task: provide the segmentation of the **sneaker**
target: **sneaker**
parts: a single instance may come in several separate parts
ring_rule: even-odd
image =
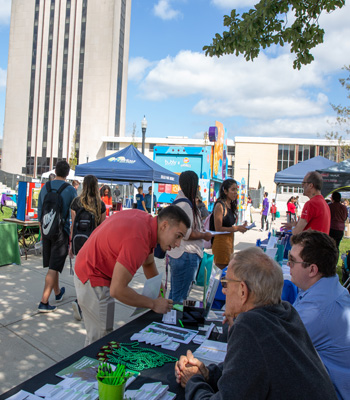
[[[260,232],[263,232],[263,229],[260,229]]]
[[[38,307],[38,311],[42,313],[46,313],[53,312],[58,308],[55,306],[51,306],[49,303],[45,304],[41,302],[40,303]]]
[[[79,321],[83,320],[82,319],[82,314],[81,309],[77,301],[73,301],[71,304],[73,309],[74,314],[74,318]]]
[[[57,294],[55,297],[56,302],[61,302],[63,299],[63,297],[65,293],[65,287],[62,287],[58,296]]]

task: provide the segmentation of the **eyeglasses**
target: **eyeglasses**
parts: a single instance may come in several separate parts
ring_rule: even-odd
[[[297,261],[293,260],[291,255],[290,254],[289,252],[288,254],[288,260],[287,264],[293,267],[294,265],[295,264],[299,264],[297,263],[301,264],[310,265],[312,264],[307,262],[301,261]]]
[[[230,282],[241,282],[241,280],[227,279],[223,278],[219,281],[221,281],[222,288],[226,289],[227,287],[227,283]]]

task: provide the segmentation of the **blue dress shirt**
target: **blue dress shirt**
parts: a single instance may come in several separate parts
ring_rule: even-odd
[[[350,294],[339,282],[338,275],[321,279],[305,291],[300,291],[294,304],[295,308],[298,312],[308,332],[310,337],[326,368],[335,387],[339,399],[350,399]]]

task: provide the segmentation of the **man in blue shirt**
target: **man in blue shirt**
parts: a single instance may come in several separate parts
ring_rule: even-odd
[[[62,301],[65,291],[65,287],[59,288],[59,273],[62,272],[68,252],[70,229],[70,204],[77,195],[76,189],[71,185],[67,184],[61,193],[62,201],[62,217],[64,220],[64,229],[58,233],[56,237],[50,239],[42,235],[43,268],[48,268],[45,280],[44,288],[41,300],[38,307],[38,311],[44,313],[55,311],[58,308],[49,304],[49,298],[53,289],[55,296],[56,303]],[[65,182],[70,170],[70,165],[64,160],[57,162],[55,171],[57,176],[50,183],[52,191],[58,191]],[[48,192],[47,187],[48,183],[44,185],[40,192],[38,202],[38,220],[41,221],[44,201],[45,197]],[[45,232],[45,224],[39,228]]]
[[[307,230],[291,237],[292,248],[289,255],[290,274],[292,282],[298,286],[300,290],[294,305],[300,316],[309,334],[311,339],[325,366],[335,387],[339,399],[350,399],[350,293],[340,284],[336,271],[338,259],[338,250],[334,240],[324,233],[311,230]]]
[[[148,189],[148,194],[145,195],[144,199],[146,208],[149,214],[152,210],[152,203],[151,205],[152,199],[152,187],[151,185]],[[155,195],[153,193],[153,209],[156,213],[157,207],[157,200]]]
[[[138,190],[138,194],[135,196],[137,204],[137,209],[142,210],[147,212],[144,200],[143,191],[143,189],[141,185],[137,190]]]

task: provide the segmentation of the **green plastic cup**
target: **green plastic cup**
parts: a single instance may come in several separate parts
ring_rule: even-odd
[[[125,388],[125,381],[123,384],[117,385],[111,385],[103,382],[98,378],[97,377],[98,382],[99,400],[123,400],[124,396]]]

